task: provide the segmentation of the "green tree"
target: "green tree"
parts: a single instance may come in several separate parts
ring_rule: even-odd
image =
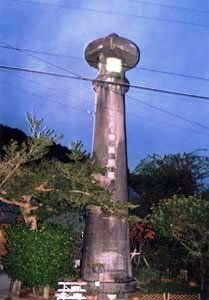
[[[187,196],[192,195],[196,192],[200,191],[204,188],[205,180],[209,175],[209,158],[205,156],[201,155],[197,152],[190,152],[192,153],[174,154],[170,154],[162,156],[155,154],[149,156],[141,161],[130,176],[130,183],[140,195],[140,207],[137,212],[139,215],[146,216],[150,211],[150,207],[161,199],[167,198],[173,196],[174,194]]]
[[[29,123],[29,127],[31,134],[28,138],[20,143],[13,141],[8,145],[3,147],[1,152],[2,154],[0,160],[0,201],[7,204],[14,205],[20,208],[23,217],[26,223],[30,223],[35,230],[36,226],[36,218],[31,215],[38,207],[34,205],[31,193],[32,188],[35,191],[39,189],[41,182],[36,173],[37,179],[36,184],[32,183],[28,180],[22,181],[22,177],[24,176],[25,170],[29,168],[29,165],[42,159],[47,153],[50,147],[58,138],[53,131],[49,130],[43,126],[43,120],[38,120],[27,114],[27,119]],[[18,188],[14,188],[16,184]]]
[[[195,195],[190,197],[180,196],[175,196],[171,198],[162,200],[158,204],[153,206],[152,211],[151,220],[155,228],[162,237],[175,239],[187,250],[189,255],[194,259],[199,261],[201,273],[201,290],[204,296],[208,295],[208,288],[209,284],[208,280],[209,262],[209,202],[199,196]]]
[[[43,120],[38,120],[28,115],[28,119],[31,133],[30,136],[20,143],[13,141],[1,151],[0,168],[0,202],[20,207],[19,208],[24,223],[28,224],[35,234],[39,232],[39,223],[53,215],[59,215],[64,212],[71,211],[75,208],[84,208],[90,205],[99,205],[108,213],[114,212],[115,208],[114,204],[110,200],[109,193],[102,188],[95,176],[102,171],[83,149],[80,142],[73,144],[71,149],[66,153],[67,158],[65,162],[50,158],[50,150],[54,145],[58,139],[54,132],[44,127]],[[28,244],[29,249],[31,244]]]
[[[100,184],[100,180],[105,170],[101,169],[83,148],[82,143],[80,142],[73,143],[71,148],[67,152],[65,161],[50,158],[50,148],[57,142],[58,138],[53,131],[49,130],[43,126],[43,120],[38,120],[28,115],[31,134],[26,140],[21,143],[13,142],[4,149],[4,154],[0,162],[0,202],[18,206],[23,220],[34,231],[34,235],[39,232],[39,225],[46,219],[54,215],[58,215],[76,209],[85,209],[92,206],[99,206],[106,214],[126,214],[127,210],[124,206],[113,202],[109,192]]]
[[[0,201],[4,203],[11,204],[19,207],[22,217],[27,224],[31,224],[33,229],[37,229],[37,221],[44,217],[48,217],[52,214],[58,214],[64,211],[77,207],[83,208],[90,205],[99,205],[102,209],[108,213],[116,212],[117,208],[111,200],[109,193],[103,189],[97,179],[97,175],[103,172],[103,171],[88,154],[83,148],[81,142],[73,143],[71,148],[66,155],[67,159],[65,162],[49,158],[50,149],[58,139],[54,132],[43,127],[43,120],[37,120],[28,116],[31,134],[26,140],[20,144],[13,142],[8,146],[4,148],[4,155],[0,162]]]

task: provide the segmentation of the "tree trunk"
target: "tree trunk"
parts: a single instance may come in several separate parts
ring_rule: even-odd
[[[204,265],[203,258],[202,256],[200,259],[200,280],[201,278],[200,284],[201,282],[200,286],[201,294],[203,294],[204,280],[204,267],[203,263]]]
[[[207,257],[202,256],[201,259],[200,265],[201,269],[201,298],[204,300],[208,300],[209,298],[209,281],[208,277],[209,277],[208,271],[209,271],[208,265],[208,261]]]
[[[22,283],[20,282],[22,281],[16,280],[12,282],[11,287],[11,294],[15,296],[19,296],[21,288]]]
[[[32,290],[34,296],[37,296],[37,292],[35,287],[33,287]]]
[[[30,225],[32,230],[37,230],[37,218],[36,216],[32,216],[30,215],[31,211],[28,207],[27,209],[22,210],[22,213],[25,223]]]
[[[44,287],[43,290],[43,298],[45,299],[49,299],[50,293],[50,289],[49,285],[48,285]]]

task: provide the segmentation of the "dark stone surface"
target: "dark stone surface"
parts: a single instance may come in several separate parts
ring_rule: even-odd
[[[98,62],[101,61],[102,57],[113,57],[122,59],[123,63],[123,64],[127,70],[136,66],[136,65],[139,61],[140,57],[140,53],[139,49],[136,44],[129,40],[119,36],[114,33],[104,38],[100,38],[90,43],[87,47],[85,51],[85,57],[90,66],[97,68],[98,66]]]

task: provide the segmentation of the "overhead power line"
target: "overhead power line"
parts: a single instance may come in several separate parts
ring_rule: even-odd
[[[87,99],[83,97],[72,94],[68,92],[64,92],[57,89],[53,87],[46,86],[45,84],[38,82],[37,81],[26,78],[23,76],[21,76],[23,79],[45,88],[46,89],[53,92],[54,93],[58,94],[60,97],[60,94],[75,99],[81,100],[83,103],[84,99],[85,101],[92,102],[90,99]],[[123,113],[120,110],[111,108],[107,106],[105,106],[104,109],[107,110],[115,111],[121,113]],[[89,109],[84,112],[87,112],[89,114],[93,114],[95,113],[89,110],[91,109]],[[135,114],[129,113],[129,115],[133,115],[136,116]],[[17,87],[12,86],[15,88]],[[23,90],[22,87],[21,90]],[[58,102],[57,102],[58,104],[60,103]],[[55,102],[54,100],[53,102]],[[209,105],[209,102],[208,103]]]
[[[207,105],[209,105],[209,101],[207,100],[197,99],[199,100],[191,98],[175,97],[170,97],[170,95],[162,94],[160,96],[162,100],[162,96],[163,97],[167,98],[165,99],[171,101],[176,101],[176,100],[180,101],[184,101],[188,104],[194,103],[192,104],[197,104],[199,105],[201,103]],[[154,97],[155,100],[158,101],[159,101],[159,98],[156,98],[156,93],[149,92],[145,91],[138,90],[136,91],[136,90],[134,91],[140,93],[140,97],[142,95]]]
[[[32,69],[16,67],[14,66],[0,65],[0,69],[6,71],[12,71],[28,73],[43,75],[60,78],[71,79],[85,81],[95,83],[105,84],[116,85],[118,86],[131,88],[159,93],[173,95],[192,98],[198,99],[209,100],[209,96],[203,96],[199,95],[180,92],[176,91],[160,89],[149,87],[142,86],[134,84],[121,83],[110,81],[101,80],[88,78],[88,77],[70,75],[68,74],[63,74],[50,72],[40,71]]]
[[[157,110],[161,112],[174,117],[190,124],[193,125],[200,127],[200,128],[209,130],[209,127],[198,122],[184,118],[179,115],[154,105],[146,102],[137,98],[130,96],[126,96],[131,99],[133,99],[132,100],[143,104],[144,105],[156,110]]]
[[[81,59],[83,58],[74,56],[62,54],[49,52],[47,51],[31,49],[16,47],[3,42],[0,42],[1,45],[0,46],[2,48],[13,50],[23,51],[31,53],[39,54],[49,56],[59,57],[64,58],[74,59],[79,60],[83,60]]]
[[[60,96],[60,94],[77,99],[84,101],[84,98],[76,95],[74,95],[60,91],[54,88],[50,87],[47,86],[42,83],[36,81],[23,77],[26,80],[43,87],[49,90],[51,90]],[[132,113],[127,112],[127,115],[132,116],[133,116],[136,118],[141,120],[144,116],[138,114]],[[160,112],[172,115],[174,117],[173,113],[171,111],[171,114],[170,113],[169,111],[165,111],[159,107],[156,106],[156,109]],[[117,109],[114,109],[107,106],[104,107],[105,110],[114,111],[119,113],[123,113]],[[209,135],[202,132],[195,131],[192,127],[191,130],[197,134],[202,135],[209,136]],[[95,113],[87,109],[86,113],[94,115],[93,114]],[[177,115],[177,118],[183,121],[184,121],[182,117]],[[144,104],[142,100],[138,99],[138,101],[140,104]],[[152,109],[155,109],[153,104],[151,107],[148,105],[146,105]],[[85,98],[85,101],[91,102],[90,99],[87,99]],[[209,106],[209,102],[207,101],[206,102]],[[59,103],[61,104],[60,102],[56,102],[59,104]],[[195,124],[191,123],[193,124],[191,125],[197,125]],[[187,119],[186,122],[188,123]],[[132,98],[131,95],[130,98]],[[53,101],[53,102],[57,103],[54,101]],[[13,87],[15,88],[14,85]],[[82,112],[84,112],[83,110]],[[176,127],[176,124],[175,125]]]
[[[163,74],[168,75],[179,77],[187,78],[192,79],[204,81],[209,81],[209,78],[202,77],[200,76],[184,74],[185,73],[179,73],[168,71],[160,70],[151,68],[147,68],[142,66],[143,67],[136,67],[137,70],[141,70],[155,73],[159,73]]]
[[[39,71],[29,69],[25,69],[17,67],[3,66],[0,65],[0,69],[4,70],[17,71],[42,75],[44,75],[56,77],[69,79],[84,80],[90,82],[97,82],[103,84],[108,84],[126,86],[130,86],[126,84],[119,84],[117,83],[100,80],[93,80],[89,78],[82,77],[78,77],[71,75],[62,74]],[[200,127],[200,128],[209,130],[209,127],[200,123],[186,119],[176,114],[163,109],[158,107],[151,104],[149,104],[139,99],[132,97],[128,97],[133,100],[144,104],[145,105],[162,112],[170,115],[181,120],[196,126]],[[136,86],[135,84],[134,88],[136,88],[150,90],[162,93],[167,93],[176,95],[181,96],[193,97],[203,99],[201,98],[209,100],[209,97],[197,96],[198,95],[180,93],[178,92],[173,92],[164,90],[160,90],[146,87]]]
[[[37,92],[30,91],[24,88],[15,86],[12,84],[7,82],[1,81],[0,80],[0,84],[3,84],[9,86],[11,88],[15,89],[19,91],[25,92],[31,94],[33,96],[44,99],[44,101],[57,104],[61,106],[65,107],[65,109],[74,110],[83,113],[89,113],[91,112],[90,109],[83,109],[75,105],[73,105],[66,103],[61,102],[63,101],[55,100],[50,97],[50,100],[46,97],[37,93]],[[77,97],[73,95],[69,95],[73,98],[75,98]]]
[[[140,0],[131,0],[130,2],[141,4],[148,5],[156,6],[164,8],[173,9],[181,10],[186,11],[193,13],[209,14],[209,11],[197,9],[195,8],[191,8],[179,6],[175,5],[165,4],[158,2],[147,1],[147,0],[146,1]]]
[[[88,109],[81,109],[80,107],[52,99],[53,98],[46,97],[42,95],[35,93],[26,89],[14,86],[14,85],[7,82],[0,82],[0,84],[5,84],[9,86],[10,87],[23,92],[29,93],[34,96],[40,98],[42,98],[49,103],[54,103],[59,105],[63,107],[65,107],[65,109],[77,111],[83,113],[90,115],[94,115],[96,113]],[[181,121],[185,121],[185,120],[185,119],[177,115],[153,105],[150,105],[139,99],[133,98],[135,97],[128,96],[130,99],[147,106],[152,109],[154,109],[163,113],[165,113],[181,120]],[[77,98],[81,100],[85,100],[84,99],[75,95],[70,94],[61,92],[53,88],[53,89],[38,82],[34,81],[30,79],[25,79],[27,80],[51,90],[51,89],[60,95],[61,94],[67,95],[73,98]],[[139,120],[144,119],[145,119],[143,115],[132,113],[127,112],[127,115],[132,116],[133,116]],[[197,131],[192,128],[189,129],[196,134],[209,137],[209,134],[206,133],[202,131],[201,132]],[[119,110],[113,109],[106,106],[105,109],[118,112],[121,113]],[[194,121],[192,121],[186,120],[188,124],[189,123],[192,125],[198,125],[192,122]],[[185,128],[176,124],[175,123],[175,127],[177,127],[185,129]],[[205,125],[200,124],[203,126]]]
[[[0,43],[1,45],[2,43],[4,48],[5,46],[5,48],[15,50],[22,53],[27,56],[31,57],[37,60],[45,63],[58,69],[63,71],[68,72],[71,74],[78,76],[80,75],[78,74],[73,72],[63,67],[57,65],[46,60],[41,58],[28,53],[28,51],[20,48],[16,48],[11,45],[1,42]]]
[[[0,42],[0,48],[8,49],[10,50],[14,50],[20,52],[33,58],[48,64],[61,70],[69,72],[69,73],[77,76],[81,76],[79,74],[68,70],[67,68],[64,68],[48,61],[39,57],[29,54],[30,53],[34,53],[44,55],[57,56],[65,58],[69,58],[79,60],[84,60],[80,57],[78,57],[67,55],[68,56],[63,56],[60,54],[56,54],[48,52],[43,51],[39,51],[31,49],[27,49],[23,48],[15,47],[9,44],[4,42]]]
[[[83,61],[83,59],[84,58],[75,56],[62,54],[39,50],[30,49],[26,48],[14,47],[16,46],[9,45],[3,42],[0,42],[0,44],[4,44],[2,45],[0,45],[0,48],[5,48],[5,49],[21,51],[38,54],[42,55],[58,57],[62,58],[78,60]],[[160,74],[178,77],[182,77],[187,79],[191,79],[209,82],[209,78],[207,78],[200,76],[192,75],[181,73],[177,73],[175,72],[162,70],[153,68],[149,68],[142,66],[138,67],[137,67],[134,69],[141,71],[156,73],[160,73]],[[51,64],[47,61],[44,62],[46,62],[49,64]],[[72,72],[71,73],[75,74],[76,73]],[[38,59],[37,56],[36,59]],[[53,66],[55,66],[54,63]],[[58,67],[57,64],[56,67]],[[67,70],[66,68],[65,71]],[[70,72],[69,70],[67,71]]]
[[[23,52],[23,54],[30,56],[33,58],[37,59],[44,62],[48,64],[56,67],[59,69],[63,70],[68,71],[68,70],[59,66],[52,64],[49,62],[45,60],[41,59],[38,57],[28,54],[26,49],[16,48],[8,44],[1,42],[0,43],[4,45],[3,47],[10,49],[16,50],[22,52]],[[157,110],[168,114],[190,123],[191,124],[193,124],[195,123],[193,121],[187,120],[173,113],[160,108],[159,107],[148,104],[147,103],[142,101],[143,100],[138,99],[138,103],[139,102],[152,108],[158,109]],[[196,125],[197,125],[206,129],[207,127],[198,123],[195,124]],[[82,78],[82,76],[76,74],[71,72],[71,74],[74,74],[80,78]],[[106,107],[104,109],[111,110],[110,108]],[[130,96],[132,99],[136,100],[136,99]],[[54,90],[52,89],[54,88],[46,88]],[[84,111],[89,113],[89,109],[88,111]],[[209,104],[209,102],[205,102],[208,104]],[[74,108],[73,106],[73,109],[76,109],[76,107]],[[91,112],[90,112],[91,114],[93,113]],[[70,96],[72,96],[71,94]],[[74,95],[73,97],[75,97]],[[203,99],[202,101],[204,101]]]
[[[178,20],[169,19],[160,17],[150,16],[138,15],[130,13],[131,14],[124,13],[120,13],[112,11],[102,10],[95,9],[91,8],[78,7],[61,5],[59,4],[55,4],[37,1],[29,0],[10,0],[10,1],[22,3],[33,4],[44,5],[50,7],[54,7],[73,10],[83,11],[91,13],[103,14],[105,15],[118,16],[134,18],[142,19],[152,21],[163,22],[168,23],[172,23],[184,25],[196,26],[204,28],[209,28],[209,25],[190,22]]]

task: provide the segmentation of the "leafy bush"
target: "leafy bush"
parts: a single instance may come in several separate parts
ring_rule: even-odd
[[[199,195],[189,196],[190,197],[180,196],[173,196],[172,198],[161,200],[158,204],[153,206],[152,211],[151,220],[154,227],[162,237],[172,238],[180,243],[185,249],[194,261],[199,261],[200,266],[200,270],[199,274],[201,282],[201,292],[205,295],[205,299],[209,297],[208,263],[209,259],[209,204],[208,200],[206,200]]]
[[[160,271],[152,268],[142,267],[141,269],[140,267],[137,278],[139,281],[140,282],[146,284],[153,281],[159,281],[160,279]]]
[[[32,231],[27,225],[22,224],[7,228],[8,253],[3,262],[5,269],[11,278],[21,280],[27,287],[36,287],[56,284],[59,278],[66,276],[72,276],[74,272],[72,255],[73,241],[71,232],[64,229],[60,225],[52,224],[45,226],[42,225],[38,231]]]

